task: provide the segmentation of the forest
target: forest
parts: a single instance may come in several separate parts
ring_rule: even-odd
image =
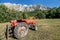
[[[16,11],[17,10],[7,8],[5,5],[0,4],[0,23],[3,22],[10,22],[8,21],[13,20],[17,19],[15,20],[20,19],[27,19],[31,17],[33,17],[35,19],[59,19],[60,17],[60,7],[55,7],[48,10],[42,10],[44,11],[40,10],[36,9],[37,10],[30,12],[26,12],[28,11],[24,12]]]

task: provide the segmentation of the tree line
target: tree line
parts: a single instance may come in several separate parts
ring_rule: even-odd
[[[50,10],[44,10],[44,11],[36,9],[35,11],[29,12],[25,12],[15,11],[17,10],[7,8],[5,5],[0,4],[0,22],[7,22],[11,20],[20,19],[26,19],[30,17],[32,17],[36,19],[43,19],[50,18],[48,19],[53,18],[51,19],[56,18],[60,18],[60,7],[56,8],[58,7],[51,8]]]

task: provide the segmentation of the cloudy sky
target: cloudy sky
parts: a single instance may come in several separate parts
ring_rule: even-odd
[[[0,0],[0,3],[12,3],[21,4],[25,4],[29,5],[32,4],[41,4],[48,7],[59,7],[60,5],[60,0]]]

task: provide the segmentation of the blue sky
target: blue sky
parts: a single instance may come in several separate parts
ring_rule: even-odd
[[[11,3],[22,4],[28,4],[26,5],[33,4],[41,4],[48,7],[59,7],[60,5],[60,0],[0,0],[0,3],[7,3],[7,2]]]

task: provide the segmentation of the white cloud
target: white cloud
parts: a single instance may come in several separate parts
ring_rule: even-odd
[[[24,5],[24,7],[27,7],[29,5]]]

